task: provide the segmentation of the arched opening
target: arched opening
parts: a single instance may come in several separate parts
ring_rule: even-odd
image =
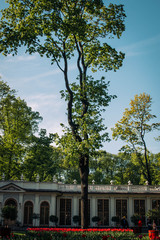
[[[4,217],[4,225],[9,225],[7,226],[15,225],[16,221],[17,214],[15,211],[9,214],[12,214],[12,218],[14,214],[15,215],[15,219],[14,217],[15,220],[12,220]],[[4,206],[11,206],[16,208],[17,211],[17,201],[15,199],[11,198],[10,198],[6,200]]]
[[[49,206],[48,202],[44,201],[46,202],[42,202],[40,208],[40,225],[49,225]]]
[[[5,206],[15,206],[17,209],[17,204],[16,200],[12,199],[7,199],[5,203]]]
[[[33,217],[32,219],[33,213],[33,203],[31,201],[27,201],[24,205],[24,225],[33,225]]]

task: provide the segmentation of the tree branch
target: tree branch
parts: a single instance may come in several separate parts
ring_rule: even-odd
[[[72,113],[73,99],[73,93],[69,85],[68,74],[68,64],[66,55],[65,50],[65,42],[63,42],[63,47],[64,51],[63,51],[64,67],[64,76],[66,88],[68,92],[69,96],[68,105],[68,122],[71,128],[73,135],[77,141],[81,142],[82,140],[78,134],[77,133],[77,127],[78,127],[73,121]]]

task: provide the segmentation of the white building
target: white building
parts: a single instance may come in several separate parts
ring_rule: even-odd
[[[29,226],[33,225],[42,226],[48,226],[53,224],[49,222],[49,216],[54,215],[58,216],[58,226],[73,226],[73,216],[80,215],[80,198],[81,186],[74,181],[74,184],[65,184],[54,182],[39,182],[38,177],[36,182],[30,182],[24,181],[22,176],[21,181],[10,181],[0,180],[0,211],[6,205],[16,205],[18,212],[18,220],[22,226]],[[120,216],[118,217],[126,216],[130,227],[132,224],[130,218],[134,213],[141,214],[144,224],[146,224],[146,219],[145,215],[147,211],[160,205],[160,186],[138,185],[139,186],[132,185],[129,181],[128,185],[113,185],[112,180],[110,185],[94,185],[96,184],[89,185],[89,220],[90,226],[95,226],[91,220],[93,216],[99,216],[101,220],[101,226],[113,226],[114,224],[111,220],[113,216]],[[39,217],[34,223],[32,217],[35,212]]]

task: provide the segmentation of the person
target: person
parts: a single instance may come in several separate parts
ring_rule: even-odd
[[[121,220],[121,224],[122,228],[128,228],[128,222],[125,216],[123,216],[123,218]]]
[[[141,218],[138,222],[139,233],[143,232],[142,231],[142,222]]]
[[[156,225],[155,220],[153,220],[152,228],[153,230],[157,230],[157,226]]]

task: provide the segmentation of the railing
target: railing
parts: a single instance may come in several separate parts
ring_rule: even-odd
[[[74,184],[64,184],[60,182],[38,182],[18,181],[7,181],[3,180],[1,181],[0,182],[0,186],[1,190],[0,191],[12,192],[13,191],[22,191],[26,189],[34,190],[35,189],[36,191],[41,190],[53,191],[68,192],[80,192],[81,190],[81,185],[76,183],[74,180]],[[88,189],[89,193],[160,193],[160,185],[150,186],[152,185],[132,185],[130,181],[129,180],[128,185],[114,185],[112,180],[110,185],[97,185],[93,183],[93,184],[89,184]]]
[[[160,186],[139,185],[89,185],[88,188],[89,193],[97,192],[98,193],[116,193],[114,192],[121,193],[128,193],[126,192],[133,193],[160,193]],[[58,184],[58,189],[63,192],[78,192],[81,190],[81,186],[76,184]]]

